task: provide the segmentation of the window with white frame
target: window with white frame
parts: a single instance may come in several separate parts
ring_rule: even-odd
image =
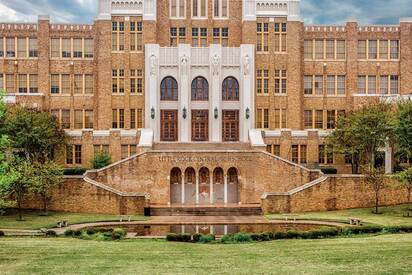
[[[170,0],[170,17],[173,18],[185,18],[185,5],[186,0]]]
[[[219,18],[227,18],[228,16],[228,0],[214,0],[213,13],[214,17]]]
[[[192,17],[199,17],[203,18],[207,17],[207,0],[192,0]]]

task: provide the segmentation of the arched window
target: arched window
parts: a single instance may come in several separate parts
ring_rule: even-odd
[[[192,81],[191,92],[191,99],[195,101],[208,101],[209,89],[208,83],[206,79],[202,77],[197,77]]]
[[[222,100],[225,101],[239,101],[239,86],[238,82],[235,78],[231,77],[228,77],[223,81],[222,86]]]
[[[161,100],[170,101],[177,101],[178,99],[178,85],[176,80],[172,77],[167,77],[163,79],[161,83]]]

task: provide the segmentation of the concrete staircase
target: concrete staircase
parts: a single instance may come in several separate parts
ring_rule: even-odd
[[[262,210],[260,205],[245,205],[241,206],[150,206],[150,215],[153,216],[258,216],[263,214]]]

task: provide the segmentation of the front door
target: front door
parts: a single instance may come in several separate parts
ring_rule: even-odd
[[[192,141],[208,141],[208,137],[209,135],[208,131],[209,121],[208,110],[192,110]]]
[[[178,119],[177,110],[161,110],[161,141],[177,141],[178,139],[177,131],[178,123]]]
[[[224,142],[235,142],[239,141],[239,110],[223,110],[222,121],[222,138]]]

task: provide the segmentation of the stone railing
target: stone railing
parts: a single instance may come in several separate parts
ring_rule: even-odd
[[[310,32],[344,32],[346,31],[346,27],[344,26],[323,26],[307,25],[309,26],[305,26],[305,31]]]
[[[93,29],[93,25],[79,24],[51,24],[50,29],[56,31],[62,30],[67,31],[92,31]]]
[[[0,29],[3,30],[37,30],[37,24],[18,23],[9,24],[5,23],[1,23],[3,24],[0,24]]]

